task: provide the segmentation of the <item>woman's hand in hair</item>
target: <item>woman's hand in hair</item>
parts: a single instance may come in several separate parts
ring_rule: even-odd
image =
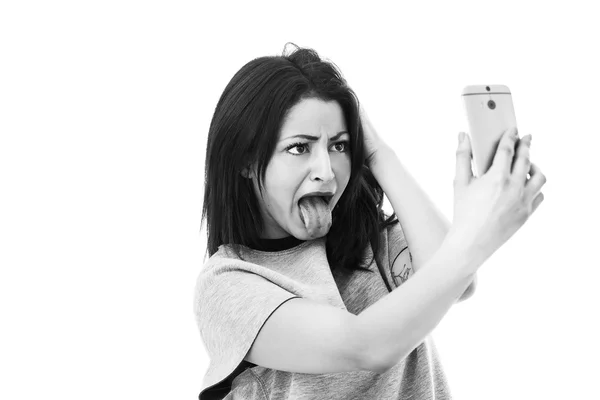
[[[362,104],[360,107],[360,117],[363,129],[363,140],[365,151],[365,157],[367,166],[371,167],[377,156],[377,154],[381,149],[389,147],[388,145],[378,134],[370,120]]]

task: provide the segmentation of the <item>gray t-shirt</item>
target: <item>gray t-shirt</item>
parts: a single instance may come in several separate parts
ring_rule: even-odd
[[[243,360],[265,322],[278,307],[288,300],[298,297],[321,302],[357,315],[369,306],[389,293],[375,262],[367,266],[373,273],[362,271],[331,271],[326,254],[325,237],[301,243],[287,250],[270,252],[241,247],[242,261],[228,245],[222,245],[206,262],[197,280],[194,303],[194,310],[201,336],[210,359],[210,364],[202,382],[200,399],[303,399],[310,400],[395,399],[426,399],[451,400],[451,395],[434,342],[429,336],[404,359],[383,374],[367,371],[361,371],[319,374],[294,373],[271,369],[249,363]],[[412,275],[409,250],[399,222],[381,231],[382,238],[380,258],[386,279],[394,290]],[[399,256],[405,265],[399,276],[391,276],[393,261]],[[367,261],[371,259],[372,249],[368,246]]]

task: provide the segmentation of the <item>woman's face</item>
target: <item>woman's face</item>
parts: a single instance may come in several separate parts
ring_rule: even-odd
[[[320,99],[310,98],[302,100],[291,109],[281,129],[273,155],[266,169],[262,198],[259,191],[256,170],[250,172],[256,195],[259,201],[264,228],[260,238],[269,239],[277,239],[286,237],[291,235],[302,240],[317,239],[310,235],[300,216],[299,200],[302,196],[315,191],[331,191],[333,195],[328,206],[331,211],[339,200],[349,181],[351,170],[349,135],[342,110],[339,104],[334,101],[326,102]],[[328,231],[330,227],[324,229]]]

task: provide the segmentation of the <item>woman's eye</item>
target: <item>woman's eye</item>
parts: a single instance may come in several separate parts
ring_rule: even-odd
[[[340,152],[344,152],[348,150],[348,141],[342,141],[344,142],[339,142],[334,144],[334,146],[344,145],[343,146],[343,150],[340,150]]]
[[[295,149],[299,148],[300,149],[306,149],[307,144],[305,143],[296,143],[298,144],[294,144],[289,147],[288,148],[287,150]],[[291,153],[294,155],[298,155],[300,154]],[[299,153],[302,154],[304,154],[304,152]]]

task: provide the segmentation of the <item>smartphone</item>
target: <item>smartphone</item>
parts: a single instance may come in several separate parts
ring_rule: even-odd
[[[504,85],[470,85],[463,89],[462,96],[468,121],[473,154],[474,175],[478,177],[486,173],[491,166],[499,143],[502,136],[507,129],[517,127],[512,98],[509,88]]]

